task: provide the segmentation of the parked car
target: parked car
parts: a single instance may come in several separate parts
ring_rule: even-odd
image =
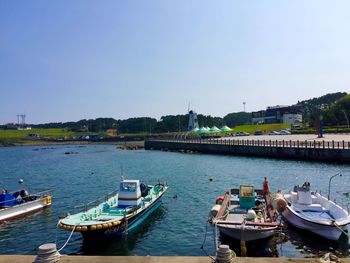
[[[289,135],[292,133],[287,130],[281,130],[280,133],[282,135]]]
[[[280,133],[276,131],[271,131],[270,130],[269,135],[280,135]]]
[[[251,135],[249,133],[245,132],[238,132],[237,131],[236,136],[244,136]]]
[[[256,130],[254,133],[254,135],[263,135],[263,132],[260,130]]]

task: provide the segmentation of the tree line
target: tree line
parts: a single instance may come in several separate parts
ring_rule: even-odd
[[[103,132],[109,129],[117,129],[119,133],[157,133],[187,131],[188,121],[188,114],[170,115],[162,116],[159,120],[149,117],[139,117],[122,120],[118,120],[111,118],[84,119],[76,122],[60,122],[32,125],[33,128],[66,128],[73,131]],[[350,94],[343,92],[338,92],[329,94],[320,97],[302,101],[298,101],[297,104],[302,106],[302,113],[305,126],[313,127],[315,123],[321,116],[325,125],[331,126],[348,125],[350,114]],[[223,117],[214,117],[210,115],[206,115],[198,114],[199,125],[211,127],[216,126],[220,128],[225,125],[232,127],[245,124],[251,124],[252,116],[251,112],[237,112],[235,113],[230,113]]]
[[[183,115],[169,115],[163,116],[158,120],[154,118],[146,117],[141,117],[131,118],[124,120],[117,120],[113,118],[84,119],[76,122],[60,122],[32,125],[33,128],[66,128],[73,131],[99,132],[103,132],[109,129],[117,129],[119,133],[157,133],[187,131],[189,117],[187,113]],[[200,126],[208,126],[210,127],[215,126],[220,127],[227,125],[231,127],[242,124],[246,124],[250,122],[251,114],[249,113],[232,113],[225,116],[224,118],[207,115],[198,114],[198,119]]]

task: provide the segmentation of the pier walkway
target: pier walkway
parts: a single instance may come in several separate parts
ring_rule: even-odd
[[[204,139],[151,139],[145,141],[145,149],[201,152],[205,153],[222,154],[265,157],[322,161],[341,162],[350,163],[350,135],[327,135],[323,138],[319,138],[315,135],[277,135],[275,136],[253,136],[231,137]]]
[[[110,263],[114,262],[123,263],[160,263],[164,262],[169,263],[209,263],[214,262],[208,257],[190,257],[172,256],[174,257],[166,256],[62,256],[59,262],[62,263]],[[315,258],[286,258],[282,257],[278,258],[269,258],[267,257],[263,258],[241,257],[237,258],[236,262],[243,263],[310,263],[323,262],[319,259]],[[35,256],[11,255],[0,255],[0,263],[5,263],[9,262],[14,263],[31,263],[35,261]],[[350,258],[341,258],[339,262],[350,263]]]

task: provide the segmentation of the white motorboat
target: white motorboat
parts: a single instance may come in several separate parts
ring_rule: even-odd
[[[0,223],[16,218],[24,216],[31,213],[35,212],[51,205],[51,194],[47,191],[34,194],[29,194],[26,190],[22,189],[13,193],[9,193],[4,190],[0,195]]]
[[[306,182],[301,186],[295,186],[292,191],[283,191],[275,196],[273,204],[282,214],[285,219],[291,224],[298,228],[310,231],[327,239],[337,241],[340,237],[342,233],[346,231],[346,227],[350,222],[350,217],[349,212],[334,202],[316,192],[311,192],[310,186],[310,182]]]

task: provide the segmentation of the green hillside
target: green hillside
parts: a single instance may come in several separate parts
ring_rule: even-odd
[[[240,125],[233,128],[233,132],[247,132],[251,134],[255,134],[253,133],[258,130],[265,132],[263,133],[267,133],[274,130],[277,131],[288,128],[291,128],[291,124],[260,124],[258,125]]]

